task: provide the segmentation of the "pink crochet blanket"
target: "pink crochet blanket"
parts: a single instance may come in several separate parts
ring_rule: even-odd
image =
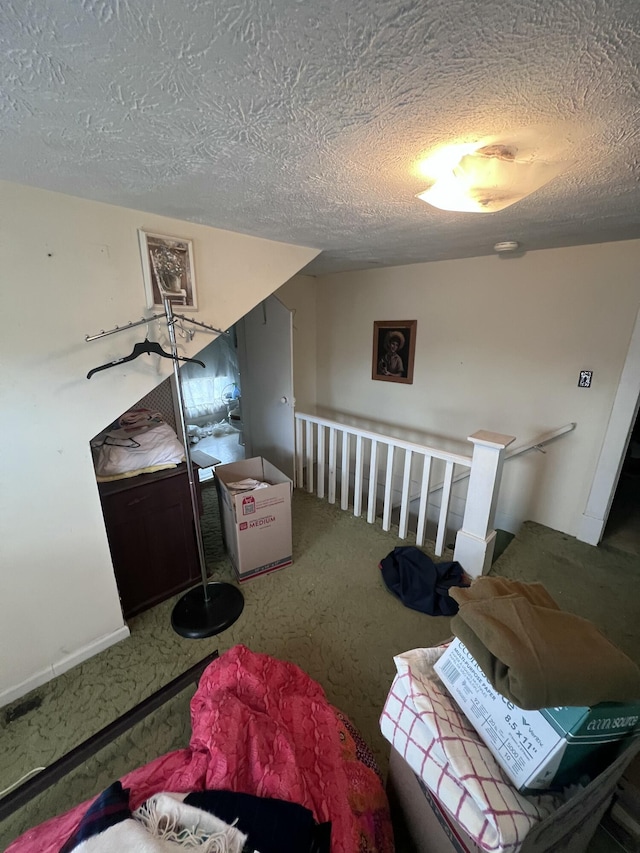
[[[310,809],[318,822],[332,821],[332,853],[393,853],[393,837],[383,785],[371,754],[347,718],[327,702],[323,689],[297,666],[254,652],[239,644],[210,664],[203,674],[191,704],[192,733],[189,748],[169,753],[126,775],[121,781],[130,790],[130,806],[133,810],[154,793],[161,791],[183,792],[207,789],[224,789],[295,802]],[[10,845],[5,853],[56,853],[76,827],[92,801],[87,802],[28,831]]]

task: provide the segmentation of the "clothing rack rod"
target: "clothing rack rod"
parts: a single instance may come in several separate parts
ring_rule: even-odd
[[[172,353],[174,357],[173,364],[175,387],[178,403],[177,407],[180,417],[180,424],[186,462],[193,518],[205,604],[209,602],[209,593],[206,569],[206,561],[200,523],[199,505],[195,482],[195,477],[190,450],[190,444],[186,422],[184,398],[182,390],[182,384],[177,357],[177,345],[174,326],[175,322],[175,315],[173,315],[171,303],[167,296],[163,295],[164,307]]]
[[[123,326],[119,326],[107,331],[103,330],[99,333],[85,336],[85,341],[89,342],[113,334],[159,319],[166,319],[166,314],[155,314],[147,318],[143,318],[138,321],[132,321]],[[179,319],[214,332],[220,335],[229,335],[229,332],[217,328],[210,325],[183,315],[174,314],[167,322],[169,324],[175,324],[176,319]]]
[[[187,332],[180,323],[186,322],[214,332],[220,335],[229,335],[229,331],[224,331],[182,315],[174,315],[170,300],[161,287],[164,315],[156,315],[107,331],[102,330],[99,334],[86,336],[85,340],[90,341],[162,318],[166,321],[171,348],[175,385],[189,486],[193,521],[202,583],[186,592],[174,606],[171,618],[172,628],[181,636],[192,639],[200,639],[216,635],[230,626],[238,619],[244,609],[244,598],[237,586],[224,582],[207,582],[206,558],[202,536],[198,496],[186,422],[185,404],[183,396],[175,331],[177,322],[182,332]],[[122,360],[111,362],[116,365]]]
[[[101,332],[94,335],[86,335],[84,340],[88,342],[138,326],[144,324],[151,322],[157,319],[164,319],[166,314],[155,314],[148,318],[143,318],[138,321],[132,321],[123,326],[119,326],[107,331],[101,330]]]
[[[175,322],[175,319],[180,319],[209,330],[221,335],[229,335],[229,332],[212,326],[206,323],[200,322],[193,319],[184,315],[178,314],[173,314],[173,322]]]

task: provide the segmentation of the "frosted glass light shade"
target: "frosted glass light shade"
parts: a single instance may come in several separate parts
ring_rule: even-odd
[[[453,158],[444,157],[441,153],[423,164],[422,171],[431,176],[433,180],[432,186],[416,197],[442,210],[469,212],[495,212],[503,209],[526,197],[548,182],[557,172],[556,167],[548,163],[531,159],[518,159],[514,150],[502,145],[491,145],[469,150],[471,146],[456,146],[453,150]]]

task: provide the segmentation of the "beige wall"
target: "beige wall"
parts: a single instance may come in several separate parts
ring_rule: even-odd
[[[305,275],[296,275],[278,290],[275,294],[285,306],[293,312],[293,363],[295,406],[296,410],[309,413],[315,411],[316,390],[317,311],[316,307],[317,297],[316,278]]]
[[[545,456],[534,451],[507,463],[499,510],[503,527],[529,518],[573,534],[585,504],[640,302],[640,241],[535,252],[516,259],[487,258],[426,264],[315,278],[295,275],[317,252],[10,184],[0,184],[2,303],[5,326],[2,342],[0,474],[0,703],[9,700],[125,635],[88,447],[89,438],[169,373],[172,364],[145,358],[85,379],[88,369],[129,352],[145,326],[87,344],[84,336],[142,317],[144,302],[137,228],[193,238],[200,310],[193,317],[225,329],[283,283],[277,295],[294,313],[294,379],[298,410],[331,410],[420,440],[460,447],[469,433],[481,428],[517,435],[519,443],[574,420],[578,429],[548,447]],[[372,323],[382,319],[418,319],[414,384],[410,386],[371,381]],[[594,370],[594,386],[587,391],[576,387],[580,368]],[[212,338],[200,332],[182,352],[191,356]]]
[[[406,266],[322,277],[317,284],[317,404],[319,409],[364,420],[368,427],[470,453],[466,437],[480,428],[517,436],[516,446],[567,423],[577,422],[575,431],[547,446],[545,454],[532,451],[506,463],[498,512],[499,525],[514,530],[527,518],[574,535],[583,512],[640,303],[640,240],[534,252],[508,260],[492,257]],[[418,323],[413,386],[371,380],[372,329],[374,320],[412,320]],[[576,387],[580,369],[594,370],[591,389]]]
[[[277,243],[3,182],[0,212],[3,328],[1,390],[2,417],[0,519],[0,705],[125,635],[89,450],[89,438],[171,372],[171,361],[144,357],[86,379],[87,370],[126,354],[145,336],[144,326],[87,344],[85,336],[142,318],[145,305],[137,228],[193,238],[199,307],[193,318],[226,329],[318,254],[316,250]],[[211,341],[210,333],[201,332],[181,352],[192,355]],[[166,332],[151,324],[150,335],[167,343]]]

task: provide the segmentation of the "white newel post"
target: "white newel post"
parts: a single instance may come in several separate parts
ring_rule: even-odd
[[[463,524],[456,537],[454,559],[459,562],[468,575],[475,578],[487,572],[491,565],[495,542],[496,532],[494,528],[495,512],[504,458],[504,449],[514,441],[516,437],[481,430],[468,437],[474,446]]]

